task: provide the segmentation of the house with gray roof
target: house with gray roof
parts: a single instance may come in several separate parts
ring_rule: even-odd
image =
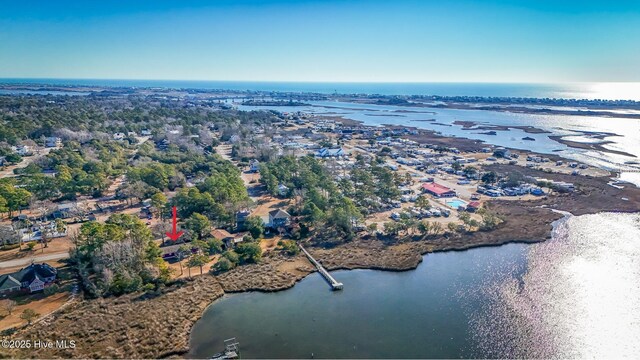
[[[6,294],[18,291],[32,293],[42,290],[54,282],[57,276],[57,270],[53,267],[45,263],[41,264],[32,264],[16,272],[4,275],[0,275],[0,294]]]
[[[341,148],[323,148],[318,151],[317,151],[315,156],[317,157],[324,158],[332,158],[332,157],[336,158],[343,157],[347,156],[347,153]]]
[[[279,209],[269,212],[269,227],[276,229],[282,227],[286,227],[290,225],[290,221],[291,215],[286,212],[286,211]]]

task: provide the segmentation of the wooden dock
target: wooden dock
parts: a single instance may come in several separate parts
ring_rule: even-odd
[[[224,351],[213,355],[209,360],[225,360],[238,359],[240,355],[239,344],[236,340],[236,338],[232,338],[230,339],[224,340],[225,347]]]
[[[333,290],[343,290],[343,284],[335,280],[323,266],[309,254],[303,246],[299,244],[299,246],[302,251],[307,257],[310,261],[318,270],[318,271],[325,279],[329,283]]]

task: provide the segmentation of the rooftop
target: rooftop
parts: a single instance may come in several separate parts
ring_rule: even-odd
[[[424,183],[422,186],[423,189],[439,195],[447,193],[453,191],[453,190],[443,185],[438,184],[434,182],[435,183]]]
[[[270,212],[269,213],[270,217],[275,218],[287,218],[291,216],[285,211],[280,209],[278,209]]]

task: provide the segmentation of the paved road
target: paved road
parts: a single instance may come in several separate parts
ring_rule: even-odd
[[[0,268],[8,268],[22,266],[31,264],[33,262],[37,263],[52,260],[56,260],[70,257],[68,252],[63,253],[58,253],[41,255],[29,256],[19,259],[11,260],[0,262]]]

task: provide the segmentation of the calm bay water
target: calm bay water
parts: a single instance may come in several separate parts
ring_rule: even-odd
[[[451,358],[472,356],[475,347],[468,320],[480,299],[463,296],[467,292],[474,291],[474,287],[497,281],[506,274],[521,275],[525,258],[525,245],[511,244],[497,248],[482,248],[474,251],[442,253],[426,256],[424,262],[415,270],[401,273],[365,270],[331,272],[334,277],[345,284],[344,291],[332,292],[326,282],[317,274],[310,275],[291,289],[276,293],[249,293],[226,296],[209,308],[194,328],[192,334],[193,356],[202,358],[218,351],[224,339],[235,336],[241,344],[242,356],[246,358],[309,358],[313,355],[317,358],[411,358],[431,357]]]
[[[346,285],[343,292],[331,292],[325,282],[316,274],[309,276],[291,289],[276,293],[246,293],[226,296],[209,307],[192,332],[192,357],[207,357],[220,350],[224,339],[235,336],[240,343],[243,358],[429,358],[480,357],[632,357],[640,351],[640,216],[636,214],[599,214],[571,218],[557,228],[551,241],[534,245],[512,244],[499,247],[473,249],[469,251],[429,254],[416,270],[400,273],[363,270],[334,272],[335,277]]]
[[[640,352],[640,214],[598,214],[575,217],[555,229],[554,240],[532,246],[528,254],[528,270],[521,279],[510,279],[494,287],[483,290],[492,300],[483,307],[472,321],[475,336],[481,344],[480,352],[492,357],[561,358],[636,358]]]
[[[332,101],[312,102],[310,106],[247,106],[237,105],[239,109],[248,110],[269,109],[283,111],[301,111],[320,115],[339,116],[374,126],[387,124],[409,126],[436,131],[443,135],[481,140],[489,144],[532,151],[544,154],[553,154],[611,170],[640,169],[640,165],[629,162],[637,162],[640,156],[640,119],[605,117],[515,113],[480,110],[447,109],[348,103]],[[585,142],[608,142],[602,147],[627,153],[628,155],[585,149],[571,148],[550,138],[549,135],[578,136]],[[507,131],[497,131],[497,135],[488,135],[485,130],[468,130],[454,123],[459,120],[476,122],[480,125],[516,126],[531,126],[549,132],[532,134],[519,129],[511,129]],[[534,139],[534,141],[524,140],[525,137]]]

